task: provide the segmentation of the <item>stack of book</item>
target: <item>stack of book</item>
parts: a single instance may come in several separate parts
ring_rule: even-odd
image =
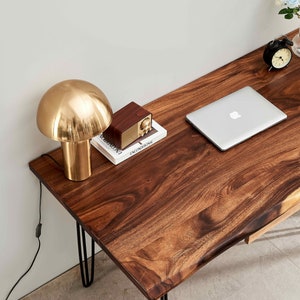
[[[91,140],[91,144],[101,153],[109,160],[116,165],[136,154],[144,150],[165,137],[167,134],[167,130],[160,125],[154,120],[152,120],[152,130],[142,137],[138,139],[133,143],[122,150],[117,148],[116,146],[110,143],[104,138],[102,134],[98,135]]]

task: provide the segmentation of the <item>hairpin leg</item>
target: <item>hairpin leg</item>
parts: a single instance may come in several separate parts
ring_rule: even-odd
[[[86,241],[85,235],[85,231],[78,222],[76,222],[77,232],[77,237],[78,249],[80,268],[81,273],[82,283],[84,287],[88,287],[93,283],[94,277],[94,268],[95,246],[95,242],[91,237],[91,261],[90,266],[91,268],[89,273],[89,269],[87,256]],[[168,300],[168,294],[165,294],[165,295],[161,297],[161,300]],[[82,253],[84,257],[84,259],[82,259],[82,258]]]
[[[90,269],[90,273],[89,271],[89,267],[87,255],[86,242],[85,231],[80,225],[77,221],[76,223],[77,231],[77,236],[78,250],[79,260],[81,275],[82,283],[84,287],[88,287],[93,283],[94,277],[94,267],[95,247],[95,242],[91,237],[91,256]]]

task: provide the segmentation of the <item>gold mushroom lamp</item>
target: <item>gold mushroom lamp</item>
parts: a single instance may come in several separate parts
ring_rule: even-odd
[[[81,181],[87,179],[91,174],[90,149],[90,139],[106,130],[112,122],[112,110],[109,101],[101,90],[94,85],[86,81],[76,79],[63,81],[58,83],[49,89],[42,97],[39,104],[37,114],[37,124],[40,131],[46,136],[54,140],[61,142],[63,154],[65,175],[69,180],[76,181]]]

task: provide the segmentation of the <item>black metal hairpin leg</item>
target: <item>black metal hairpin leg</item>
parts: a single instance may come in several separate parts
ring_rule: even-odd
[[[78,250],[80,269],[81,273],[82,283],[84,287],[88,287],[93,283],[94,277],[94,270],[95,246],[95,242],[91,237],[91,256],[90,269],[90,273],[89,270],[89,266],[88,262],[86,244],[85,231],[80,225],[77,221],[76,223],[77,231],[77,236]]]
[[[91,261],[90,266],[91,268],[89,273],[89,270],[86,245],[85,231],[78,222],[76,222],[77,232],[78,253],[79,257],[80,269],[81,273],[82,283],[84,287],[89,287],[93,282],[94,278],[95,246],[95,242],[91,237]],[[165,294],[165,295],[161,297],[161,300],[168,300],[168,294]],[[84,259],[82,259],[82,251],[83,253]]]

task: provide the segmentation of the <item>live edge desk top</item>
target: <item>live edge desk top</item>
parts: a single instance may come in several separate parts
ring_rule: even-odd
[[[269,72],[262,59],[262,48],[261,48],[144,106],[154,114],[154,119],[168,130],[168,136],[153,146],[122,163],[115,166],[92,147],[92,177],[82,182],[73,182],[65,179],[63,172],[47,157],[38,158],[30,162],[30,168],[49,190],[136,285],[148,299],[157,299],[179,284],[208,262],[224,251],[282,214],[283,205],[291,205],[300,185],[300,59],[294,56],[289,66],[282,70]],[[287,120],[255,136],[249,140],[225,152],[221,152],[185,122],[185,115],[190,112],[246,85],[250,85],[281,109],[288,115]],[[49,153],[61,162],[61,149]]]

